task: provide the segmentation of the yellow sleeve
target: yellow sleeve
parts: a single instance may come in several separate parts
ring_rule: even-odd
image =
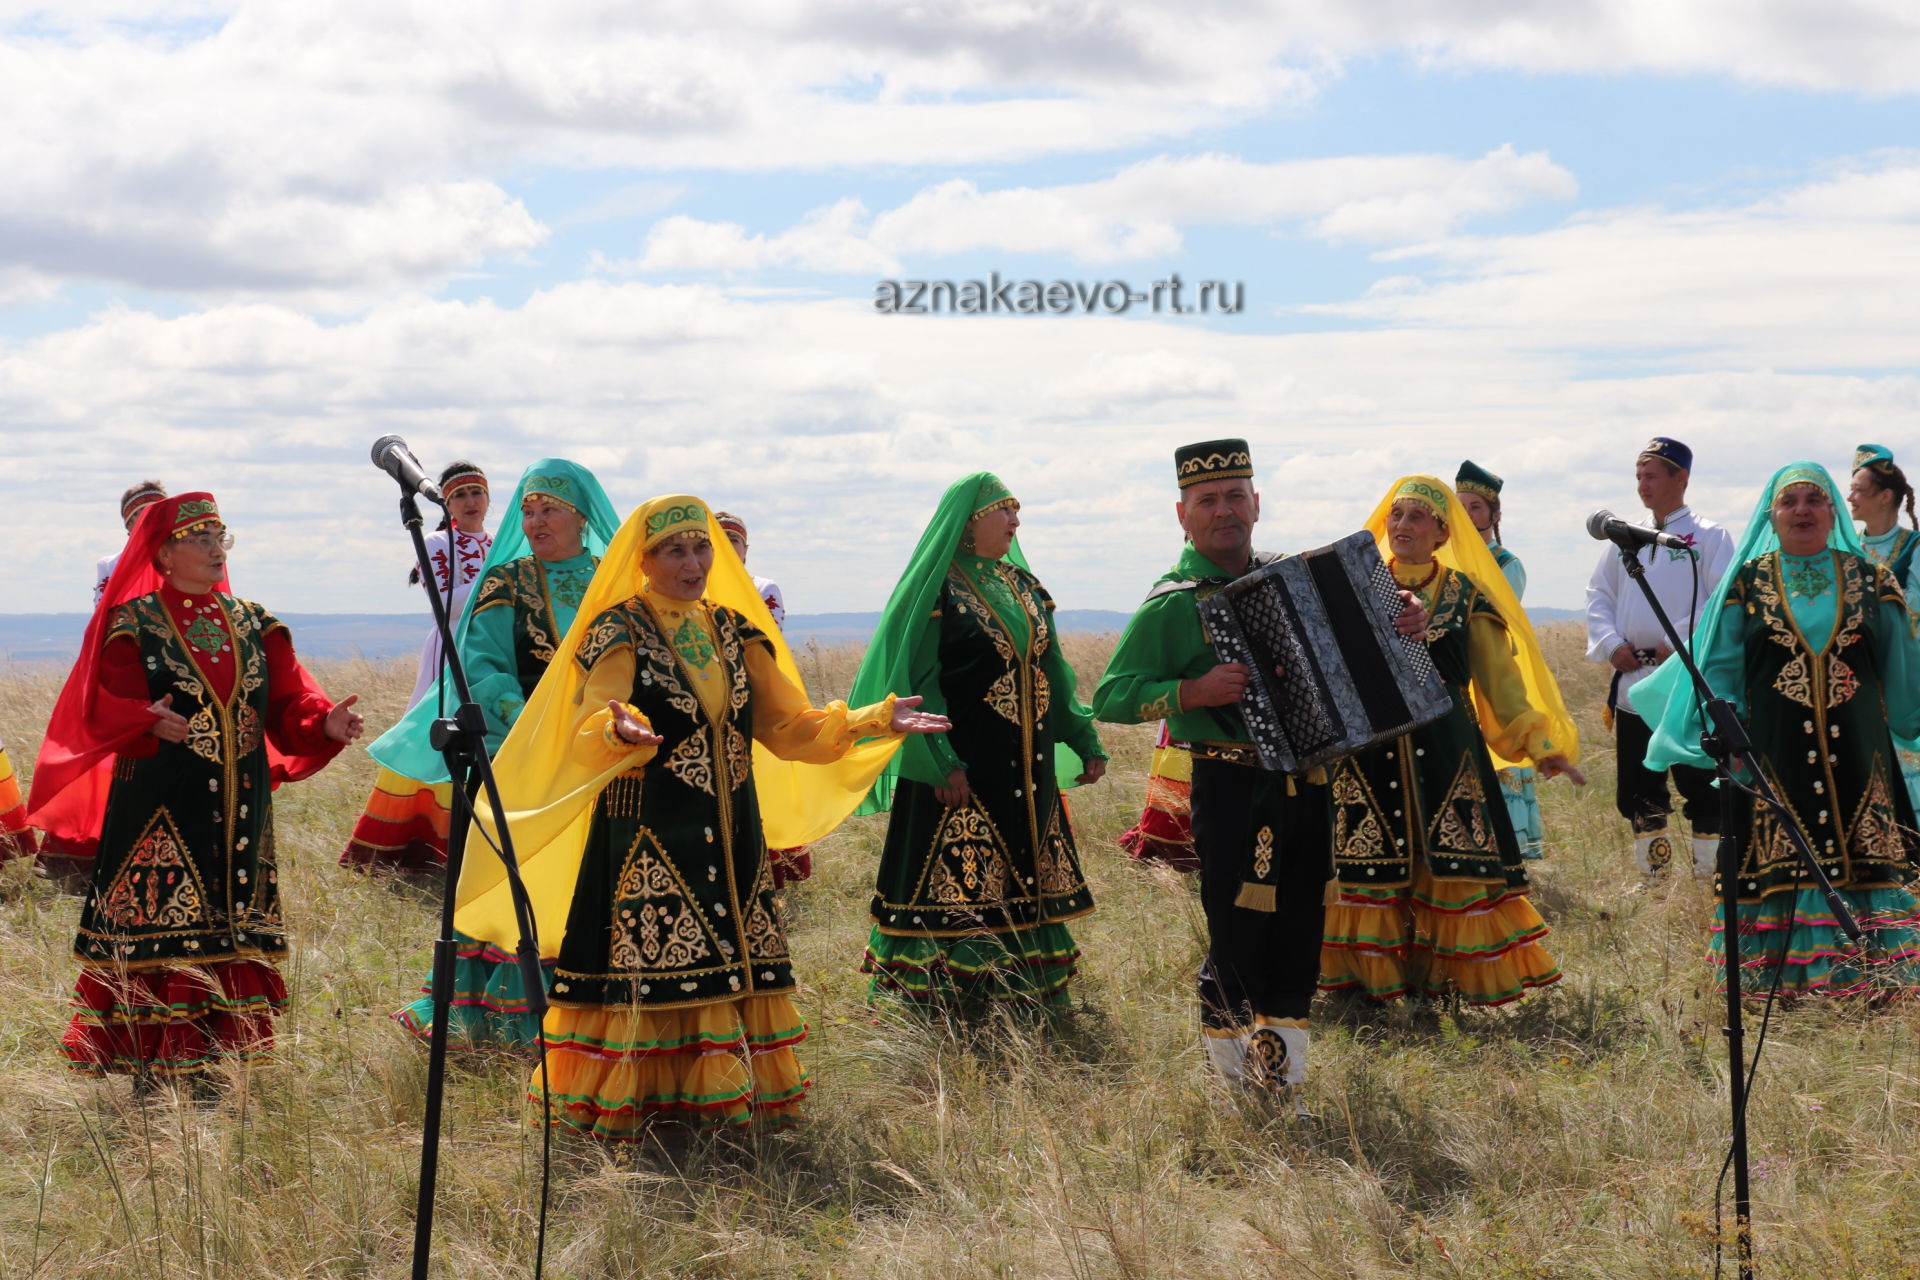
[[[658,749],[654,744],[630,744],[613,730],[613,714],[607,703],[617,700],[645,724],[648,719],[625,700],[633,691],[636,663],[632,647],[624,645],[607,650],[589,671],[580,701],[580,714],[569,751],[574,761],[597,771],[624,761],[631,768],[639,768],[650,762]]]
[[[822,764],[839,760],[854,743],[865,738],[898,739],[890,728],[896,695],[890,693],[881,703],[850,711],[844,702],[836,701],[823,708],[813,708],[804,692],[783,675],[768,645],[753,642],[747,646],[745,658],[754,701],[753,737],[782,759]]]
[[[1529,704],[1525,683],[1506,629],[1497,616],[1478,614],[1470,619],[1468,635],[1469,662],[1483,736],[1494,752],[1508,760],[1537,762],[1542,756],[1562,753],[1550,739],[1548,715]]]

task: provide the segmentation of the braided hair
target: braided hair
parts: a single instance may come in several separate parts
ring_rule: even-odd
[[[1886,461],[1859,468],[1867,473],[1876,490],[1896,493],[1898,502],[1903,502],[1910,524],[1920,530],[1920,516],[1916,516],[1915,491],[1901,468],[1890,461]]]

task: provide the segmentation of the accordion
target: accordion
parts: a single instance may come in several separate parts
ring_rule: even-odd
[[[1239,706],[1264,768],[1294,775],[1348,756],[1438,719],[1452,708],[1451,696],[1432,662],[1423,637],[1402,638],[1392,624],[1405,605],[1371,534],[1361,531],[1321,548],[1272,562],[1219,589],[1198,604],[1201,619],[1222,661],[1244,664],[1253,672]]]

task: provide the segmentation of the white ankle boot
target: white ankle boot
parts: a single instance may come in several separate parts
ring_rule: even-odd
[[[1673,857],[1673,840],[1668,830],[1662,830],[1638,836],[1635,841],[1635,860],[1643,882],[1652,883],[1664,877],[1670,869]]]
[[[1230,1032],[1203,1026],[1202,1037],[1210,1061],[1223,1080],[1231,1086],[1240,1087],[1246,1083],[1246,1071],[1250,1037],[1244,1032]]]
[[[1307,1063],[1308,1029],[1307,1019],[1258,1019],[1250,1037],[1246,1058],[1247,1085],[1272,1096],[1282,1107],[1300,1115],[1306,1114],[1302,1095]]]

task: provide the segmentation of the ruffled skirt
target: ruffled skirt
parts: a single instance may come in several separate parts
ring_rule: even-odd
[[[1536,789],[1536,772],[1531,766],[1502,768],[1495,772],[1522,857],[1536,861],[1544,856],[1544,826]]]
[[[1856,954],[1818,889],[1808,888],[1774,894],[1754,903],[1738,903],[1742,991],[1749,996],[1765,995],[1772,987],[1775,967],[1785,954],[1779,989],[1788,994],[1906,994],[1920,991],[1920,912],[1913,894],[1904,889],[1840,890],[1866,934],[1872,956]],[[1724,973],[1724,907],[1716,904],[1708,955]]]
[[[517,1053],[533,1053],[536,1048],[537,1025],[528,1004],[526,989],[516,958],[490,943],[456,932],[452,998],[448,1018],[448,1044],[465,1049],[499,1049]],[[431,1038],[433,1011],[430,974],[420,989],[426,995],[392,1015],[401,1026],[423,1039]],[[543,969],[550,979],[555,960],[543,960]]]
[[[550,1120],[611,1141],[642,1138],[649,1123],[666,1122],[704,1128],[784,1125],[795,1120],[810,1083],[792,1047],[805,1039],[805,1027],[787,994],[767,994],[677,1009],[653,1010],[642,1007],[552,1008],[547,1016],[547,1077],[551,1098]],[[528,1099],[539,1102],[543,1088],[538,1068],[529,1085]]]
[[[83,967],[74,992],[75,1012],[61,1041],[71,1069],[89,1074],[136,1073],[175,1077],[201,1073],[225,1056],[252,1060],[271,1051],[273,1040],[272,1018],[287,1006],[287,991],[276,965],[261,959],[238,959],[206,964],[188,964],[129,972],[107,968]]]
[[[381,767],[366,805],[339,860],[340,865],[366,871],[425,871],[446,865],[446,842],[450,819],[451,783],[426,784]]]
[[[1163,721],[1148,780],[1144,809],[1138,822],[1118,839],[1122,849],[1135,860],[1163,863],[1180,871],[1198,871],[1200,862],[1194,851],[1191,824],[1191,754],[1185,746],[1172,742]]]
[[[1076,970],[1079,952],[1067,924],[1055,922],[1000,933],[986,932],[949,937],[897,936],[873,928],[860,970],[872,975],[870,995],[901,995],[915,1002],[939,1002],[983,1007],[991,1003],[1065,1009],[1071,1003],[1067,988]]]
[[[1549,931],[1524,891],[1480,881],[1434,877],[1423,860],[1416,861],[1410,887],[1379,889],[1341,884],[1338,900],[1327,908],[1319,982],[1322,990],[1357,990],[1378,1001],[1413,993],[1429,994],[1456,993],[1470,1005],[1500,1005],[1559,979],[1561,972],[1540,942]]]

